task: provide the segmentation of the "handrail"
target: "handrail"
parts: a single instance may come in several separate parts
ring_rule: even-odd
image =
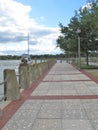
[[[0,83],[0,85],[2,85],[6,82],[4,81]]]
[[[22,74],[18,74],[15,76],[20,76]]]
[[[4,95],[0,100],[1,103],[4,99],[5,102],[7,99],[6,95]],[[0,85],[2,85],[6,83],[7,81],[7,79],[4,80],[6,81],[1,82]]]
[[[20,76],[24,73],[22,72],[18,74],[16,74],[16,76]]]
[[[0,83],[0,85],[2,85],[7,82],[8,78],[8,76],[4,81]]]
[[[0,100],[0,102],[4,100],[5,102],[7,100],[7,96],[5,94]],[[0,85],[2,85],[6,83],[8,79],[8,76],[4,81],[0,83]]]
[[[4,72],[4,79],[5,77],[4,81],[1,82],[0,85],[3,85],[4,89],[4,95],[1,95],[4,97],[1,97],[0,102],[3,100],[5,100],[6,102],[7,98],[13,100],[14,98],[16,99],[20,98],[20,96],[19,89],[21,88],[25,89],[29,88],[31,84],[37,80],[41,75],[43,73],[48,69],[50,68],[53,63],[54,65],[54,61],[50,61],[52,60],[45,62],[42,63],[47,63],[48,64],[44,64],[40,63],[39,65],[39,63],[31,66],[30,67],[26,66],[25,68],[23,67],[18,66],[20,67],[19,70],[19,71],[16,75],[15,71],[14,73],[12,73],[14,71],[6,69]],[[5,91],[9,91],[9,89],[6,88],[12,85],[8,83],[10,82],[18,89],[15,89],[15,91],[17,90],[17,94],[15,98],[15,94],[13,97],[13,93],[10,91],[10,94]],[[14,79],[9,77],[13,75],[12,74],[14,74],[15,79],[16,83],[16,87],[15,85],[13,81],[13,80]],[[16,76],[20,77],[17,79],[15,76]],[[10,73],[9,73],[7,72],[11,72],[11,75]],[[13,89],[13,88],[14,87],[10,88]],[[10,95],[12,96],[9,96]]]
[[[7,82],[7,79],[4,80],[4,81],[0,83],[0,85],[2,85]]]
[[[5,102],[7,99],[6,95],[4,95],[0,100],[1,103],[4,99]]]

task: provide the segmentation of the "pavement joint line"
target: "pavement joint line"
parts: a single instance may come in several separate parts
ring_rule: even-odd
[[[58,73],[60,74],[47,74],[50,75],[79,75],[80,74],[81,75],[83,73],[60,73],[62,74]]]
[[[98,83],[98,78],[96,78],[91,75],[90,74],[83,71],[79,71],[81,72],[89,77],[90,77],[91,80],[66,80],[53,81],[49,80],[49,81],[48,80],[44,80],[44,81],[43,80],[46,75],[49,75],[49,73],[48,73],[50,70],[49,71],[42,75],[43,76],[36,81],[38,82],[33,83],[32,87],[30,89],[26,90],[25,89],[22,93],[22,98],[19,100],[11,102],[3,111],[4,112],[4,116],[2,121],[0,121],[0,130],[2,129],[2,128],[7,122],[14,114],[18,109],[24,102],[25,101],[30,99],[31,100],[56,100],[57,98],[57,100],[61,99],[59,100],[68,99],[74,99],[72,100],[77,99],[93,99],[91,100],[96,99],[98,99],[98,95],[60,95],[62,96],[58,95],[50,95],[46,96],[48,95],[42,96],[37,95],[39,96],[32,96],[30,95],[41,82],[74,82],[75,81],[77,82],[80,81],[78,82],[83,81],[96,81],[94,82]]]
[[[56,95],[52,95],[46,96],[48,95],[44,96],[30,96],[29,99],[31,99],[36,100],[34,99],[39,100],[56,100],[61,99],[59,100],[64,99],[74,99],[72,100],[77,99],[98,99],[98,95],[61,95],[63,96]]]
[[[16,100],[12,101],[2,110],[3,114],[2,120],[0,120],[0,130],[4,127],[4,126],[11,118],[16,112],[24,102],[28,99],[29,99],[30,95],[36,88],[41,82],[45,76],[46,76],[53,66],[49,69],[49,70],[44,73],[43,74],[41,77],[39,77],[37,81],[33,83],[32,84],[30,88],[22,91],[21,95],[21,99]]]
[[[91,79],[89,80],[44,80],[41,82],[80,82],[83,81],[81,82],[86,81],[93,81]]]

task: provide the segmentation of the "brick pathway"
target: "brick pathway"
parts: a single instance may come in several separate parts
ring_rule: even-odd
[[[5,117],[1,122],[0,128],[2,128],[2,130],[98,130],[98,84],[95,82],[90,78],[80,71],[76,69],[72,66],[71,65],[64,62],[62,63],[58,63],[54,65],[44,78],[43,77],[39,79],[39,81],[32,85],[30,89],[23,92],[21,100],[15,101],[14,101],[7,106],[4,110],[4,117]]]

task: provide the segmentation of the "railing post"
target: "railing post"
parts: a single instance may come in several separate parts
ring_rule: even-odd
[[[27,64],[25,67],[25,65],[23,66],[19,66],[19,74],[20,72],[19,81],[20,86],[22,89],[26,89],[30,88],[30,80],[29,75],[28,68]]]
[[[13,70],[5,69],[4,72],[4,81],[6,81],[4,84],[4,95],[6,95],[8,101],[9,100],[16,100],[20,98],[20,93],[19,86],[16,76],[15,70]]]
[[[0,110],[0,121],[2,119],[3,115],[3,113],[1,109]]]
[[[37,80],[40,76],[40,71],[38,65],[39,64],[35,64],[34,69],[35,67],[35,74]]]
[[[31,65],[29,65],[29,71],[30,83],[31,84],[36,81],[35,68],[34,69],[35,64]]]

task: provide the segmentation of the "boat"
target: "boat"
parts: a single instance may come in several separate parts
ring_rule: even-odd
[[[26,64],[32,64],[32,60],[30,56],[31,55],[26,54],[22,54],[21,59],[21,63]]]

